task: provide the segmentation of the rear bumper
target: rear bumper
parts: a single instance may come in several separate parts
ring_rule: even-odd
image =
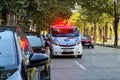
[[[94,43],[90,42],[82,42],[82,46],[94,46]]]

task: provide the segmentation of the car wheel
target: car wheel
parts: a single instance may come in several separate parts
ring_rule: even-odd
[[[91,47],[94,48],[94,46]]]
[[[26,73],[25,68],[23,65],[23,63],[21,69],[21,74],[22,80],[28,80],[28,77]]]
[[[50,67],[49,65],[48,69],[46,69],[40,72],[40,80],[50,80],[51,76],[50,78]]]
[[[87,47],[90,48],[90,46]]]
[[[78,58],[82,58],[82,55],[77,55]]]

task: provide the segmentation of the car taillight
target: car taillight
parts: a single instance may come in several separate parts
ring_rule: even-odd
[[[94,40],[91,40],[92,43],[94,43]]]
[[[20,41],[20,44],[23,50],[25,47],[25,42],[24,41]]]
[[[26,40],[21,40],[20,43],[22,49],[25,49],[27,44]]]

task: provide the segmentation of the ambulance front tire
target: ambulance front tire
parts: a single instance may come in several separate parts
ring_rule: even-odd
[[[77,55],[78,58],[82,58],[82,55]]]

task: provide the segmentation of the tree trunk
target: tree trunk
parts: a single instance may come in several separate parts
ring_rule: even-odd
[[[105,29],[105,34],[104,39],[105,37],[105,42],[107,42],[108,36],[108,22],[106,22]]]
[[[114,23],[114,27],[113,25],[114,29],[113,27],[114,31],[114,36],[115,34],[114,42],[114,46],[118,46],[118,26],[119,20],[118,7],[118,0],[116,4],[116,1],[114,1],[114,11],[115,9],[114,13],[115,11],[114,18],[115,18]]]
[[[103,46],[105,42],[105,30],[104,26],[102,31],[103,33],[102,39],[103,37]]]
[[[99,25],[99,36],[100,42],[102,39],[102,30]]]
[[[84,25],[84,34],[86,33],[86,29],[85,31],[86,27]]]
[[[96,42],[96,21],[94,21],[94,34],[93,39],[94,37],[94,42]]]
[[[112,28],[110,26],[110,37],[109,35],[111,41],[112,39]]]
[[[118,46],[118,25],[119,19],[115,21],[114,22],[114,27],[113,25],[114,29],[113,27],[114,31],[114,36],[115,34],[114,41],[114,46]]]

